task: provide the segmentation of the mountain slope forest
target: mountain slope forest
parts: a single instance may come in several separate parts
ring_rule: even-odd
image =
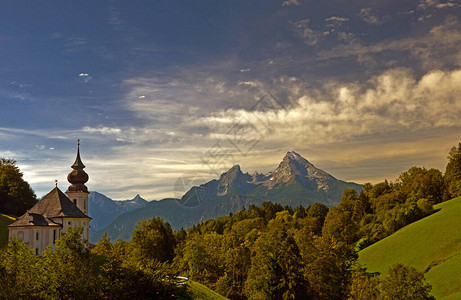
[[[175,284],[178,275],[187,277],[230,299],[433,299],[433,288],[425,277],[424,270],[400,263],[390,265],[378,273],[359,264],[359,250],[371,247],[400,229],[418,220],[430,220],[447,209],[451,202],[444,201],[461,195],[461,154],[461,143],[450,152],[446,174],[437,170],[414,167],[401,174],[396,181],[364,185],[363,190],[348,189],[344,191],[339,205],[330,208],[322,203],[292,207],[272,202],[264,202],[261,206],[251,205],[227,215],[202,222],[185,230],[173,231],[169,223],[158,217],[143,220],[137,224],[129,242],[121,240],[112,241],[104,234],[91,252],[80,244],[78,228],[58,241],[55,252],[49,249],[40,259],[30,254],[30,249],[15,239],[0,253],[0,298],[5,295],[65,298],[83,298],[89,295],[107,298],[177,298],[188,289]],[[443,275],[454,277],[448,265]],[[452,249],[459,247],[460,240],[455,240]]]

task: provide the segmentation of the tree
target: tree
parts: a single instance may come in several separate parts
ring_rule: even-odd
[[[448,199],[456,197],[461,196],[461,144],[460,142],[457,147],[452,147],[449,153],[448,158],[448,162],[445,173],[444,177],[444,181],[447,188],[447,197]]]
[[[414,268],[409,266],[405,266],[401,264],[397,264],[389,268],[388,274],[382,280],[380,286],[380,294],[379,299],[412,299],[416,300],[431,299],[436,299],[430,295],[431,288],[433,287],[425,281],[423,273],[418,271]]]
[[[0,213],[11,214],[17,216],[24,214],[29,209],[36,204],[37,200],[35,194],[27,182],[23,179],[23,175],[17,166],[16,167],[16,160],[0,158]]]
[[[244,239],[233,232],[230,232],[224,236],[223,245],[223,258],[225,265],[225,274],[217,281],[217,291],[229,298],[235,299],[244,298],[245,295],[244,290],[244,286],[251,263],[251,254],[249,249],[245,244]]]
[[[85,299],[90,295],[94,294],[97,287],[92,258],[87,247],[81,239],[83,227],[72,227],[56,241],[56,245],[49,245],[39,261],[38,268],[41,273],[41,298],[62,299]]]
[[[302,273],[303,266],[299,249],[295,241],[293,234],[282,227],[270,226],[271,230],[262,234],[256,242],[254,246],[254,254],[251,262],[251,266],[246,284],[246,288],[247,296],[251,299],[305,299],[310,293],[309,286]],[[278,220],[273,220],[272,223]]]
[[[149,260],[156,260],[160,262],[172,261],[174,257],[174,247],[175,241],[173,233],[169,223],[164,223],[162,218],[154,217],[149,220],[144,219],[136,225],[135,229],[132,234],[132,239],[130,243],[132,247],[133,259],[140,261]]]
[[[364,300],[362,299],[373,300],[378,299],[379,291],[379,284],[380,282],[378,274],[371,274],[367,273],[365,269],[358,265],[353,271],[350,285],[349,290],[349,299],[354,300]]]
[[[319,237],[315,237],[311,239],[304,235],[306,237],[299,240],[298,244],[301,250],[302,260],[304,264],[304,275],[310,285],[314,299],[343,299],[347,292],[347,287],[349,280],[350,274],[349,270],[355,261],[357,257],[356,253],[352,246],[342,242],[336,242],[333,238]]]
[[[204,235],[194,234],[186,243],[183,254],[184,259],[182,268],[185,269],[191,278],[209,286],[214,287],[221,276],[223,276],[225,272],[225,261],[223,258],[222,252],[223,236],[215,233],[202,234]]]
[[[400,174],[397,183],[397,191],[402,195],[402,202],[408,200],[415,202],[423,198],[434,204],[441,202],[445,192],[445,187],[442,174],[439,170],[433,169],[426,170],[425,168],[413,167],[407,171]]]
[[[0,299],[25,299],[37,294],[36,284],[39,274],[36,267],[38,258],[33,255],[33,249],[32,249],[17,238],[12,238],[5,249],[0,250]]]

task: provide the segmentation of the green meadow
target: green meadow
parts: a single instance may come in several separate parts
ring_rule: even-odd
[[[8,230],[7,226],[16,220],[14,219],[16,218],[7,215],[1,214],[0,215],[0,248],[2,248],[6,246],[8,242]]]
[[[228,299],[218,294],[207,287],[197,282],[195,282],[190,280],[187,282],[186,295],[182,297],[180,297],[180,300],[204,299],[215,300],[224,300]]]
[[[461,196],[435,206],[436,212],[429,216],[405,227],[388,237],[359,252],[359,262],[371,272],[386,273],[388,268],[394,264],[401,263],[412,266],[425,273],[426,280],[433,286],[432,293],[437,299],[461,299]]]

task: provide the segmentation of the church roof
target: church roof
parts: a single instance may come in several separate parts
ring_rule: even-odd
[[[25,214],[20,217],[14,222],[7,227],[14,227],[35,226],[45,226],[58,227],[62,227],[62,225],[55,222],[48,218],[47,218],[40,214],[30,213],[31,212],[26,212]]]
[[[29,213],[33,213],[40,214],[48,218],[58,218],[62,217],[79,218],[90,218],[77,207],[63,192],[56,187],[50,192],[41,200],[33,207],[29,211]]]

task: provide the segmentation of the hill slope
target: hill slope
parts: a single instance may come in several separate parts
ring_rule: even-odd
[[[189,280],[187,283],[186,290],[186,295],[182,296],[179,297],[180,300],[193,300],[197,299],[197,300],[201,299],[214,300],[226,300],[227,298],[220,295],[200,283]]]
[[[5,247],[8,242],[8,230],[7,226],[16,220],[15,219],[15,218],[8,216],[9,215],[0,214],[0,248],[1,248]]]
[[[405,227],[390,236],[363,250],[359,254],[359,262],[371,272],[378,272],[385,273],[388,267],[397,263],[401,263],[412,266],[424,272],[428,281],[433,287],[432,294],[438,299],[449,296],[461,298],[461,271],[461,197],[434,206],[439,211],[423,219]]]

